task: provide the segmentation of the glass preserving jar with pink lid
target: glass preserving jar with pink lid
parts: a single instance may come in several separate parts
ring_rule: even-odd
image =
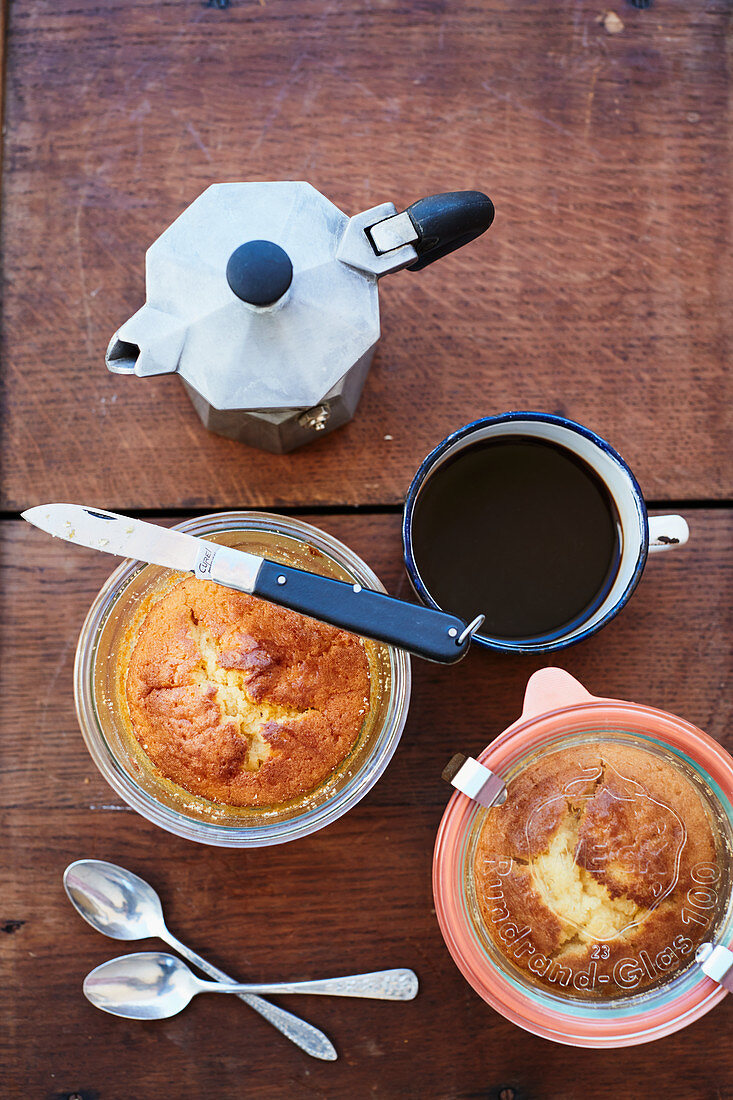
[[[546,668],[532,675],[527,686],[522,716],[476,758],[455,757],[445,774],[456,788],[443,817],[434,849],[433,884],[437,916],[447,947],[465,978],[491,1007],[524,1029],[557,1042],[583,1047],[619,1047],[647,1042],[683,1028],[714,1007],[733,986],[733,760],[717,741],[682,719],[644,705],[593,696],[564,670]]]

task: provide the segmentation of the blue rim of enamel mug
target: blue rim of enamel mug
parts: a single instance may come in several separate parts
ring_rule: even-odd
[[[640,487],[631,469],[621,456],[608,442],[580,423],[554,414],[529,411],[512,411],[507,413],[480,418],[463,426],[443,439],[424,459],[413,478],[405,498],[402,526],[403,555],[408,576],[415,592],[426,605],[438,610],[451,611],[440,606],[432,596],[419,573],[413,549],[412,528],[414,509],[420,490],[441,458],[458,443],[485,427],[525,420],[555,425],[575,432],[591,442],[619,466],[628,478],[640,521],[641,543],[632,575],[617,601],[598,621],[568,638],[566,634],[555,640],[515,641],[474,633],[473,642],[485,648],[497,651],[517,653],[545,653],[569,647],[595,634],[614,618],[625,606],[639,581],[647,559],[649,546],[648,514]]]

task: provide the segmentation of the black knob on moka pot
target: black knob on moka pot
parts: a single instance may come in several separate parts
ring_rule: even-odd
[[[283,248],[273,242],[266,240],[252,240],[241,245],[232,253],[227,263],[226,276],[230,289],[240,300],[251,305],[261,307],[271,306],[284,295],[291,285],[293,274],[293,267],[290,258]]]
[[[488,196],[478,191],[460,191],[429,196],[415,202],[405,210],[417,233],[417,240],[412,242],[419,259],[408,266],[408,270],[417,271],[477,238],[491,226],[495,213],[494,205]]]

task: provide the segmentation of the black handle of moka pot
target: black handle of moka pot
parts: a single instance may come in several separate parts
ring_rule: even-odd
[[[434,195],[416,201],[406,211],[418,235],[418,240],[412,243],[418,254],[418,260],[409,266],[408,270],[417,271],[448,254],[479,236],[491,226],[494,218],[494,205],[487,195],[478,191],[462,191]]]

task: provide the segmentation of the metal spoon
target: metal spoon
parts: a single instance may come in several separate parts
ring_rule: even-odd
[[[123,940],[131,940],[155,937],[160,938],[198,968],[219,982],[231,984],[233,979],[176,939],[166,927],[160,899],[152,887],[138,876],[119,866],[99,860],[85,859],[69,864],[63,876],[64,887],[71,903],[82,917],[96,930],[112,938]],[[324,1033],[297,1016],[253,994],[241,993],[240,998],[295,1044],[314,1058],[331,1061],[338,1058],[336,1049]]]
[[[284,983],[247,984],[207,982],[196,977],[181,959],[161,952],[142,952],[123,956],[103,963],[88,974],[83,985],[85,995],[97,1007],[114,1015],[135,1019],[162,1019],[177,1015],[198,993],[209,992],[239,994],[243,993],[308,994],[334,995],[392,1000],[412,1000],[419,990],[416,975],[411,970],[397,969],[338,978]]]

